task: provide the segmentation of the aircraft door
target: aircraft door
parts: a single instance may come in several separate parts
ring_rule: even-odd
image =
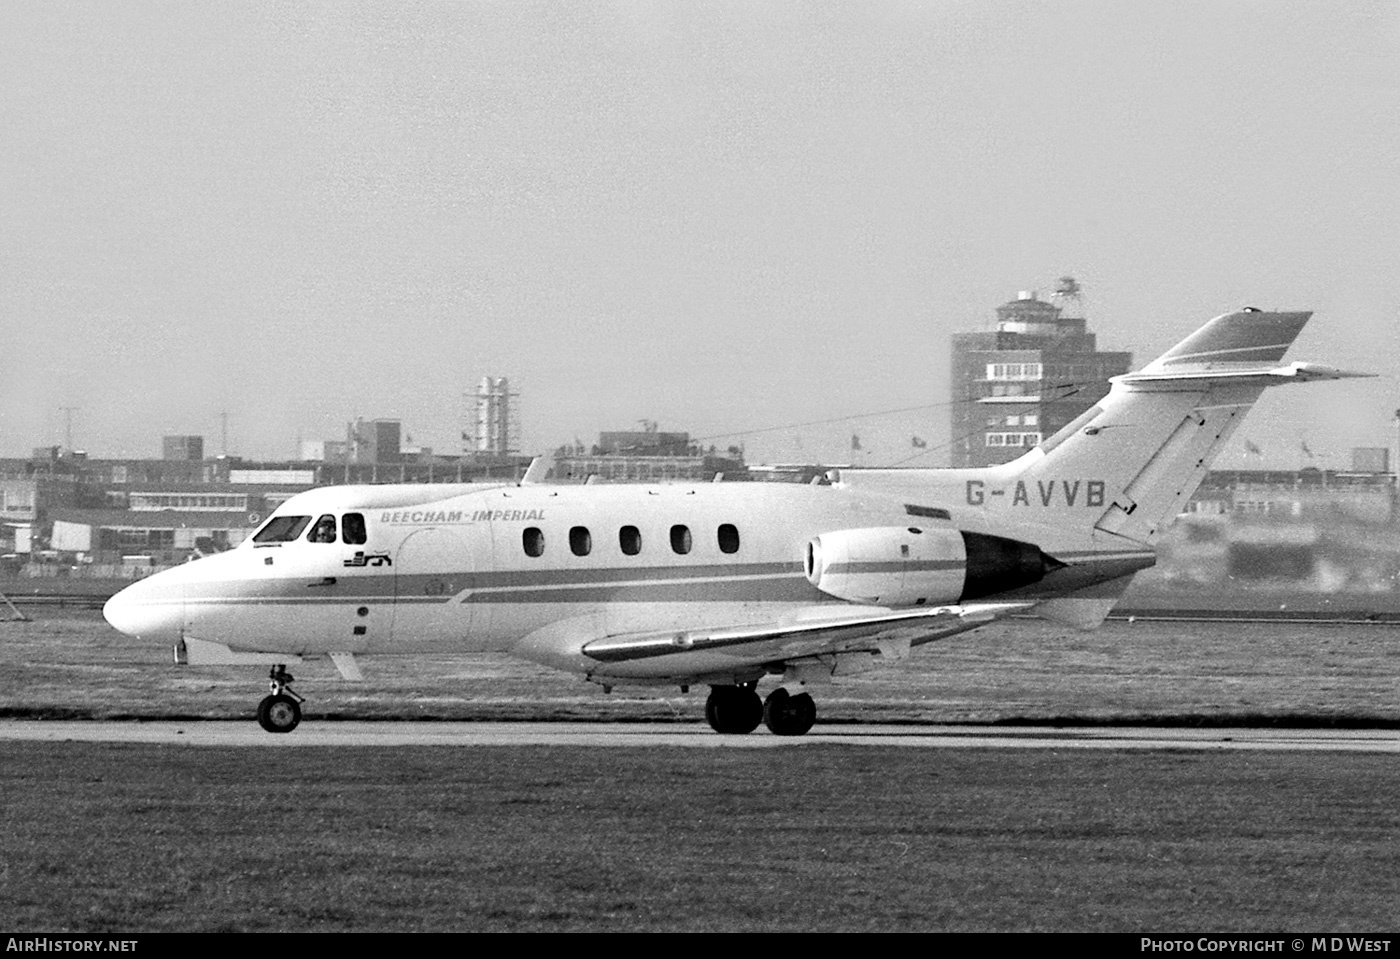
[[[403,540],[394,556],[395,602],[389,649],[397,651],[409,649],[463,651],[480,646],[472,640],[485,624],[475,604],[468,602],[472,577],[479,565],[477,554],[484,544],[477,542],[483,533],[489,537],[489,529],[469,527],[458,529],[434,527],[414,531]]]

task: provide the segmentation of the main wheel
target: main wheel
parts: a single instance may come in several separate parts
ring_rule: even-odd
[[[758,727],[763,718],[763,703],[751,686],[714,686],[706,702],[706,718],[713,729],[722,734],[748,734]]]
[[[295,729],[301,720],[301,712],[299,704],[291,697],[281,694],[266,696],[258,705],[257,716],[260,726],[266,731],[273,733],[287,733]]]
[[[774,735],[797,736],[807,733],[814,723],[816,714],[815,704],[811,696],[805,693],[794,696],[789,695],[785,689],[779,688],[769,695],[764,705],[763,714],[763,722]]]

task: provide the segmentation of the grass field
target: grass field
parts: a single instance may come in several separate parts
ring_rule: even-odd
[[[500,748],[306,749],[274,768],[257,749],[0,744],[0,803],[7,827],[0,841],[0,927],[11,931],[314,930],[833,930],[1374,931],[1393,927],[1400,890],[1396,772],[1384,758],[1337,755],[1112,754],[794,746],[777,751]]]
[[[916,651],[903,666],[851,677],[815,690],[820,722],[1154,721],[1234,724],[1293,722],[1400,726],[1400,645],[1391,626],[1112,622],[1087,634],[1027,619],[993,625]],[[265,671],[255,667],[192,669],[172,666],[169,648],[141,643],[114,631],[93,612],[36,610],[36,622],[0,622],[0,718],[249,718],[266,688]],[[610,695],[579,678],[499,656],[371,658],[362,661],[368,683],[347,683],[324,659],[295,668],[298,692],[308,697],[306,722],[334,719],[575,719],[703,722],[704,686],[682,696],[677,689],[618,688]]]
[[[777,749],[313,748],[298,751],[0,742],[0,929],[16,931],[307,930],[860,930],[1373,931],[1392,927],[1400,905],[1400,775],[1389,756],[1312,753],[1138,753],[850,748],[794,742]],[[1299,722],[1396,725],[1400,659],[1390,628],[1121,623],[1090,634],[1016,621],[917,652],[906,668],[865,675],[816,692],[823,718],[835,721],[1002,722],[1042,719],[1070,721]],[[167,651],[122,638],[93,614],[0,624],[0,714],[27,717],[227,718],[250,714],[263,686],[257,669],[190,671],[170,666]],[[700,720],[704,692],[614,692],[501,658],[365,660],[369,684],[347,684],[324,662],[297,669],[310,723],[345,718]]]

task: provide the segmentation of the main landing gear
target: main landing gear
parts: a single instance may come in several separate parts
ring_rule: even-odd
[[[815,704],[810,694],[804,693],[794,696],[790,695],[786,689],[778,688],[769,695],[764,703],[763,721],[773,734],[787,736],[798,736],[806,734],[814,724],[816,713]]]
[[[755,689],[756,682],[732,686],[713,686],[705,707],[706,719],[715,731],[722,734],[746,734],[754,731],[762,721],[774,735],[799,736],[808,733],[815,721],[816,707],[810,694],[790,695],[786,689],[780,688],[770,693],[766,700],[761,700]]]
[[[260,725],[264,730],[273,733],[288,733],[295,729],[301,720],[300,704],[305,699],[289,688],[294,679],[286,670],[284,665],[279,664],[273,667],[269,674],[271,694],[260,702],[257,711],[257,718]]]

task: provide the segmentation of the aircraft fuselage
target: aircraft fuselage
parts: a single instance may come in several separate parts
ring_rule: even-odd
[[[580,638],[773,621],[785,611],[844,604],[812,583],[805,562],[809,542],[837,530],[904,529],[948,537],[986,522],[952,513],[942,505],[819,485],[703,484],[654,486],[340,487],[303,493],[278,509],[281,533],[270,524],[236,548],[157,575],[123,593],[124,605],[109,607],[108,618],[128,632],[175,641],[189,637],[243,650],[294,655],[507,651],[549,625],[568,620]],[[930,602],[956,602],[965,558],[959,545],[920,564],[946,569],[951,586]],[[600,671],[645,679],[646,667],[633,665]],[[901,559],[892,555],[886,573],[898,577]],[[568,655],[550,665],[576,668]],[[318,542],[315,529],[324,522],[330,531]]]

